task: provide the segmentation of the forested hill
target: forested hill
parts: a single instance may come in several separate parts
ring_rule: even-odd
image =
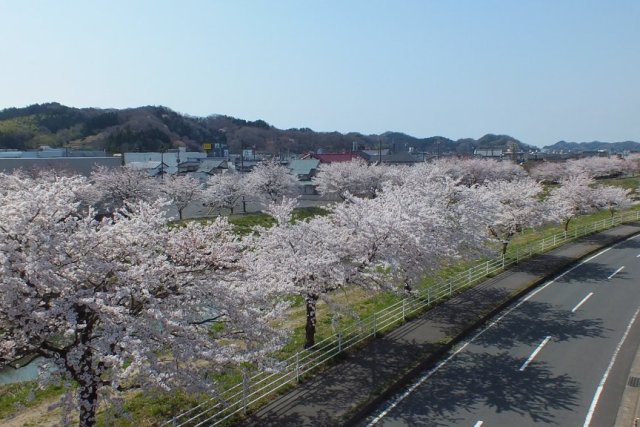
[[[493,147],[503,147],[515,143],[525,150],[536,149],[509,136],[488,134],[477,140],[469,138],[456,141],[443,137],[418,138],[398,132],[387,132],[381,135],[364,135],[359,133],[319,132],[306,128],[284,130],[275,128],[262,120],[251,121],[220,115],[197,117],[183,115],[162,106],[148,106],[126,109],[73,108],[54,103],[32,105],[24,108],[8,108],[0,111],[0,149],[35,149],[41,146],[64,147],[79,149],[104,149],[113,153],[129,151],[156,151],[182,146],[198,151],[203,143],[228,143],[231,152],[239,152],[242,146],[272,153],[286,152],[301,153],[321,149],[325,151],[350,151],[355,143],[359,148],[394,147],[398,150],[412,148],[417,152],[444,152],[472,153],[474,148]]]
[[[640,151],[640,143],[633,141],[614,142],[610,143],[597,141],[589,142],[572,142],[561,141],[549,146],[545,146],[544,149],[551,151],[586,151],[605,150],[615,152],[621,152],[627,150],[636,152]]]

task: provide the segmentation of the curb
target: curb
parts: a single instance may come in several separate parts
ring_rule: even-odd
[[[586,257],[605,248],[616,244],[640,233],[640,230],[631,234],[617,237],[603,246],[599,246],[575,259],[559,266],[544,277],[524,287],[496,306],[477,320],[466,327],[461,332],[428,356],[404,374],[395,382],[371,400],[358,406],[356,412],[347,418],[341,425],[345,427],[355,427],[361,423],[377,408],[383,403],[391,398],[414,381],[417,375],[435,366],[447,352],[469,336],[479,328],[488,322],[499,313],[547,280],[554,280],[560,274]],[[632,222],[624,225],[638,225],[638,222]],[[582,239],[588,238],[594,234],[580,238]],[[580,242],[577,240],[569,244]]]

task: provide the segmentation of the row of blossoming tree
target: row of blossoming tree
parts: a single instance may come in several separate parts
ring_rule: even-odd
[[[552,180],[561,183],[542,199],[543,186],[518,166],[510,163],[478,160],[445,160],[411,167],[370,166],[361,161],[323,166],[316,179],[319,191],[336,194],[345,202],[334,205],[328,215],[295,222],[290,218],[297,201],[290,197],[296,184],[283,166],[268,162],[245,176],[214,176],[206,187],[184,177],[167,178],[161,187],[133,171],[97,169],[91,177],[63,176],[49,171],[32,177],[22,173],[0,174],[0,368],[24,366],[35,359],[44,360],[42,381],[66,383],[70,403],[77,406],[81,426],[95,426],[98,404],[130,388],[157,387],[163,389],[214,390],[211,373],[244,361],[270,366],[269,354],[286,342],[287,331],[272,326],[285,314],[290,295],[302,296],[306,309],[305,348],[314,346],[317,303],[322,300],[333,306],[334,291],[358,286],[371,293],[387,290],[410,293],[419,280],[450,260],[473,257],[496,248],[503,253],[517,232],[552,220],[568,224],[576,215],[602,208],[613,210],[630,205],[627,192],[613,187],[595,187],[587,171],[569,169]],[[235,235],[225,217],[205,223],[170,226],[165,214],[169,201],[180,210],[195,200],[213,201],[232,209],[240,196],[260,196],[277,223],[247,236]]]

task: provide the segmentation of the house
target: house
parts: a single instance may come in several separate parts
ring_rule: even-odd
[[[238,172],[243,173],[247,173],[252,171],[253,169],[260,161],[251,161],[244,159],[246,160],[237,160],[235,163],[235,168]]]
[[[200,165],[197,172],[201,173],[205,173],[209,175],[219,174],[229,169],[229,165],[226,158],[208,158],[201,161]]]
[[[130,162],[125,166],[129,168],[135,170],[143,170],[147,172],[150,176],[161,176],[165,174],[169,166],[165,163],[154,161],[147,161],[145,162]]]
[[[183,161],[182,161],[177,164],[177,173],[180,174],[184,174],[193,172],[197,172],[200,166],[200,159],[187,159]]]
[[[502,158],[504,154],[502,148],[479,148],[474,150],[474,157],[493,158]]]
[[[293,176],[297,178],[301,187],[302,194],[308,195],[312,195],[317,193],[312,179],[316,172],[321,161],[317,159],[295,159],[290,161],[288,166]]]
[[[408,152],[398,152],[394,153],[390,153],[384,154],[377,153],[373,155],[366,155],[366,158],[369,163],[381,164],[400,165],[412,165],[419,162],[422,162],[422,156],[416,156]]]
[[[291,160],[288,166],[291,171],[291,174],[295,176],[298,180],[303,181],[307,181],[311,180],[317,170],[321,160],[315,159],[295,159]]]
[[[320,154],[312,153],[307,154],[300,159],[304,160],[311,159],[316,159],[320,161],[320,163],[346,162],[348,162],[354,159],[361,159],[364,157],[358,152],[349,152],[347,153],[324,153]]]
[[[201,161],[198,170],[189,174],[193,178],[198,180],[203,183],[206,183],[211,176],[220,174],[225,173],[230,169],[230,165],[226,158],[208,158]]]
[[[371,149],[361,150],[361,153],[365,156],[369,158],[371,158],[376,157],[381,155],[384,156],[390,154],[390,149],[388,148],[382,148],[380,149]]]

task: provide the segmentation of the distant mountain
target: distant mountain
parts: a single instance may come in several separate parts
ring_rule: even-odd
[[[418,138],[399,132],[387,132],[380,135],[365,135],[360,133],[316,132],[308,128],[278,129],[261,120],[249,121],[223,115],[213,115],[206,117],[196,117],[183,115],[162,106],[148,106],[126,109],[72,108],[57,103],[33,104],[24,108],[8,108],[0,111],[0,149],[36,149],[41,146],[64,147],[79,149],[102,149],[114,153],[129,151],[156,151],[183,146],[193,150],[200,150],[203,143],[226,143],[231,152],[237,153],[244,147],[272,153],[302,153],[311,151],[340,152],[363,148],[389,147],[401,151],[411,149],[418,152],[471,154],[475,148],[502,147],[516,143],[522,150],[538,150],[509,136],[488,134],[477,140],[469,138],[456,141],[440,136]]]
[[[550,146],[545,146],[544,149],[550,151],[562,151],[567,152],[572,151],[576,152],[579,151],[591,151],[604,150],[612,152],[635,151],[640,151],[640,143],[634,141],[614,142],[610,143],[597,141],[587,142],[581,142],[579,143],[573,142],[560,141]]]

